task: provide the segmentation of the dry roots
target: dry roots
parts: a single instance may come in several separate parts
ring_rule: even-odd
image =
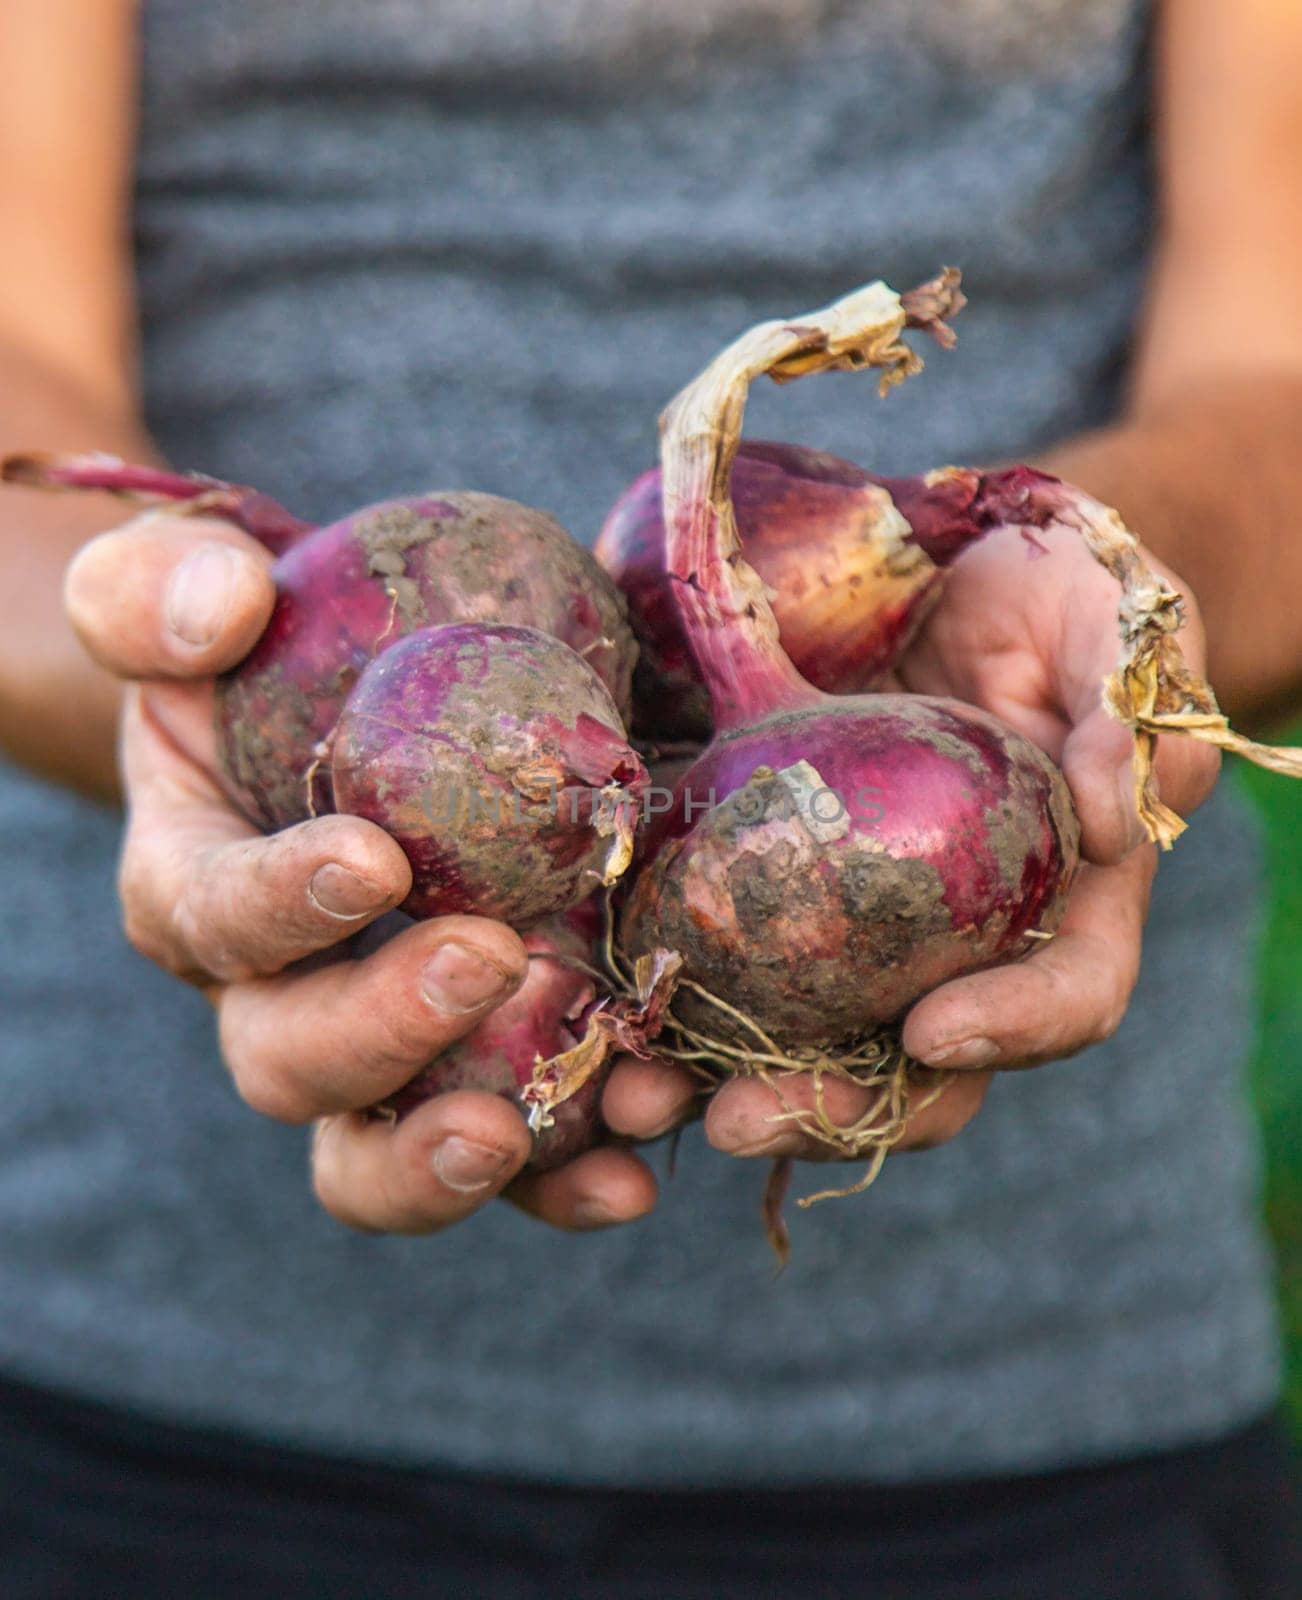
[[[910,1118],[934,1102],[954,1076],[912,1062],[891,1030],[883,1030],[837,1053],[806,1049],[784,1052],[753,1019],[690,980],[679,980],[679,985],[718,1010],[755,1042],[744,1047],[689,1026],[669,1012],[662,1026],[674,1043],[657,1045],[657,1054],[689,1066],[712,1089],[727,1077],[742,1074],[762,1079],[785,1108],[768,1120],[776,1125],[789,1124],[822,1146],[836,1159],[868,1159],[862,1177],[848,1185],[827,1188],[797,1200],[803,1210],[823,1200],[862,1193],[877,1179],[888,1153],[902,1138]],[[792,1161],[786,1157],[775,1160],[762,1204],[766,1234],[782,1266],[789,1260],[790,1240],[781,1209],[790,1183]],[[837,1077],[876,1092],[861,1115],[851,1124],[837,1123],[827,1111],[824,1088],[827,1077]],[[814,1092],[813,1109],[790,1106],[776,1073],[810,1073]]]
[[[789,1124],[824,1148],[832,1158],[868,1161],[864,1174],[852,1184],[825,1189],[797,1201],[802,1209],[826,1199],[861,1193],[876,1180],[889,1150],[900,1141],[910,1117],[934,1102],[954,1075],[920,1066],[904,1053],[897,1036],[887,1029],[838,1051],[785,1050],[751,1017],[682,974],[679,956],[659,950],[630,962],[615,943],[608,896],[601,968],[560,957],[590,973],[610,998],[590,1014],[581,1043],[557,1057],[536,1063],[534,1078],[523,1096],[535,1132],[551,1124],[552,1112],[601,1069],[612,1052],[621,1048],[646,1057],[653,1054],[682,1064],[700,1079],[706,1093],[735,1075],[757,1076],[771,1088],[783,1108],[768,1120],[776,1125]],[[789,1255],[789,1238],[780,1212],[789,1177],[790,1162],[777,1160],[763,1201],[766,1234],[783,1264]],[[835,1122],[827,1108],[823,1084],[831,1076],[876,1092],[860,1116],[850,1124]],[[722,1025],[717,1035],[683,1022],[670,1007],[680,989],[718,1011]],[[813,1108],[795,1108],[787,1102],[779,1073],[808,1073],[815,1089]]]
[[[672,1044],[659,1043],[656,1054],[686,1065],[713,1088],[728,1076],[757,1076],[771,1088],[786,1108],[771,1119],[776,1124],[789,1123],[823,1145],[835,1156],[872,1159],[868,1175],[848,1188],[829,1190],[801,1200],[803,1207],[825,1198],[862,1191],[873,1181],[888,1149],[901,1138],[908,1118],[933,1101],[953,1076],[923,1067],[907,1056],[893,1033],[885,1029],[836,1053],[810,1048],[785,1051],[752,1018],[693,981],[680,978],[678,985],[717,1010],[727,1019],[754,1042],[743,1045],[688,1025],[670,1011],[662,1025]],[[880,1092],[853,1124],[836,1123],[827,1111],[823,1084],[829,1076]],[[813,1109],[788,1106],[775,1073],[810,1073],[815,1088]],[[911,1091],[925,1089],[925,1098],[918,1100]]]

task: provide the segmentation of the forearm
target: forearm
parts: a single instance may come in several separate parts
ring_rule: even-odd
[[[1130,527],[1187,582],[1198,599],[1208,631],[1209,676],[1227,713],[1248,725],[1287,712],[1302,702],[1302,544],[1298,526],[1302,469],[1302,377],[1266,375],[1233,379],[1140,408],[1114,426],[1064,442],[1041,458],[1050,469],[1118,508]]]
[[[90,537],[124,518],[123,506],[105,496],[54,496],[7,487],[0,494],[0,542],[8,581],[0,587],[0,753],[40,774],[102,799],[116,795],[115,731],[120,685],[90,661],[66,620],[61,600],[63,573],[73,553]],[[0,454],[17,449],[103,449],[135,459],[151,459],[155,452],[126,399],[119,403],[95,395],[75,380],[0,339]]]

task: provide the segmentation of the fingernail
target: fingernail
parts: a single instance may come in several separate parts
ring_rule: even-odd
[[[449,940],[439,948],[425,965],[423,976],[424,995],[431,1003],[448,1012],[463,1014],[477,1010],[508,993],[515,985],[515,979],[471,946]]]
[[[593,1198],[583,1198],[575,1202],[571,1210],[571,1221],[575,1227],[596,1229],[612,1226],[621,1220],[602,1202]]]
[[[186,556],[173,573],[166,589],[165,616],[171,631],[187,645],[207,646],[217,638],[233,598],[239,558],[235,549],[223,544],[212,542],[200,545]]]
[[[991,1039],[981,1036],[977,1036],[945,1045],[925,1053],[922,1059],[925,1065],[961,1068],[986,1066],[1000,1055],[1000,1047]]]
[[[346,920],[356,919],[379,908],[388,897],[383,889],[344,866],[334,863],[327,863],[316,870],[308,886],[309,897],[318,908],[329,915]]]
[[[449,1136],[440,1142],[432,1152],[430,1162],[434,1174],[446,1187],[461,1193],[470,1193],[490,1187],[509,1164],[511,1157],[497,1149],[481,1145],[457,1136]]]

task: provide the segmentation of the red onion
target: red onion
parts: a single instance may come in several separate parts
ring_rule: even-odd
[[[732,468],[730,490],[742,546],[768,592],[784,649],[804,678],[831,693],[853,693],[872,687],[906,647],[940,595],[943,577],[932,550],[905,518],[895,488],[833,455],[788,445],[742,441]],[[593,550],[625,593],[639,652],[634,678],[634,728],[649,739],[674,740],[705,737],[710,727],[709,698],[681,622],[666,567],[660,469],[640,476],[612,507]]]
[[[579,1047],[588,1030],[588,1018],[599,1001],[592,909],[589,903],[562,917],[553,917],[523,936],[531,960],[522,986],[462,1040],[450,1048],[375,1110],[400,1118],[432,1097],[461,1088],[497,1093],[524,1108],[524,1092],[542,1065]],[[528,1168],[541,1171],[561,1166],[597,1142],[600,1128],[599,1101],[605,1065],[596,1069],[575,1094],[556,1108],[555,1115],[539,1132]]]
[[[523,926],[579,902],[599,883],[613,883],[631,859],[637,802],[646,783],[645,768],[628,744],[611,695],[588,665],[563,642],[534,628],[462,623],[420,629],[372,660],[350,693],[329,742],[334,809],[373,820],[401,844],[413,868],[413,891],[402,908],[415,917],[467,910]]]
[[[256,491],[211,479],[131,466],[106,456],[70,457],[12,456],[2,467],[5,479],[30,486],[103,490],[227,518],[281,553],[273,568],[278,598],[268,627],[244,663],[218,681],[215,717],[220,769],[233,800],[265,830],[283,827],[325,810],[355,810],[391,827],[413,861],[414,883],[408,906],[420,916],[465,909],[525,923],[571,905],[620,872],[630,855],[634,800],[646,777],[623,732],[635,652],[622,597],[596,562],[550,516],[492,495],[449,491],[386,501],[316,530]],[[462,834],[443,808],[458,784],[465,802],[510,796],[513,804]],[[418,632],[421,638],[393,672],[379,670],[390,651]],[[464,624],[442,640],[444,624]],[[383,723],[391,709],[401,726]]]

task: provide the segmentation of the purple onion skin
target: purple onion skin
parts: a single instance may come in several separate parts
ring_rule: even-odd
[[[917,696],[883,695],[825,700],[718,738],[680,781],[673,806],[644,837],[641,869],[622,915],[622,937],[633,955],[661,945],[683,954],[687,976],[753,1018],[783,1047],[844,1045],[899,1017],[914,1001],[948,979],[1018,958],[1033,948],[1027,932],[1053,933],[1061,919],[1078,858],[1079,831],[1064,778],[1045,754],[993,717],[958,702]],[[733,1032],[722,1013],[680,990],[675,1013],[716,1036]]]
[[[1071,500],[1061,481],[1024,464],[989,472],[951,466],[913,477],[879,476],[830,453],[769,441],[742,441],[733,464],[730,487],[743,554],[768,586],[782,647],[804,679],[830,694],[854,694],[871,690],[896,662],[940,598],[946,568],[971,544],[999,525],[1042,527]],[[686,637],[666,572],[660,472],[656,467],[633,482],[608,514],[594,552],[627,595],[630,621],[640,649],[634,676],[634,728],[648,739],[705,739],[710,731],[709,697]],[[883,540],[888,502],[909,524],[903,552],[893,552]]]
[[[333,730],[347,695],[369,661],[414,630],[441,623],[479,621],[531,626],[557,638],[583,657],[611,692],[621,717],[628,718],[635,647],[620,594],[592,557],[549,516],[511,501],[479,493],[449,491],[390,501],[360,510],[299,540],[274,564],[278,600],[268,627],[246,661],[219,681],[216,706],[217,743],[222,774],[235,803],[264,830],[278,829],[330,808],[329,784],[309,781],[320,744]]]
[[[689,739],[706,737],[710,728],[709,698],[683,629],[664,565],[664,531],[661,504],[661,475],[658,467],[641,475],[621,496],[607,517],[593,550],[626,597],[630,624],[639,645],[633,677],[633,728],[647,738]],[[734,485],[740,475],[734,468]]]
[[[947,547],[939,509],[928,521],[926,542],[901,523],[888,484],[913,489],[914,480],[883,480],[829,453],[756,440],[740,444],[729,483],[743,554],[769,588],[782,646],[804,678],[829,693],[859,693],[874,686],[907,646],[939,597],[943,578],[931,555]],[[679,617],[666,572],[660,472],[657,468],[637,478],[608,514],[594,552],[628,597],[630,620],[640,647],[634,680],[635,728],[649,738],[701,738],[710,730],[709,700]],[[926,492],[913,491],[909,504],[925,506]]]
[[[567,958],[593,964],[593,937],[583,932],[574,912],[565,917],[552,918],[522,937],[532,959],[521,989],[494,1011],[468,1036],[448,1049],[382,1107],[402,1117],[436,1095],[458,1089],[492,1092],[520,1105],[520,1092],[531,1080],[535,1060],[558,1054],[576,1045],[584,1014],[597,996],[592,978],[564,962]],[[555,1109],[553,1125],[540,1132],[527,1168],[544,1172],[561,1166],[597,1143],[601,1133],[599,1107],[604,1071]]]
[[[616,785],[633,805],[648,781],[642,763],[627,742],[614,700],[593,669],[557,638],[533,628],[457,623],[423,629],[393,645],[364,669],[339,717],[332,739],[330,771],[335,810],[372,820],[398,841],[412,865],[413,889],[402,909],[417,917],[468,911],[523,926],[576,904],[599,884],[614,841],[596,826],[600,792]]]

